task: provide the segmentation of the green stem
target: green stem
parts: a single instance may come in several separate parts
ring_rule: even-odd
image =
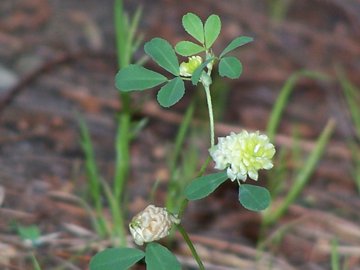
[[[126,246],[126,235],[124,221],[124,214],[123,210],[117,200],[114,196],[110,187],[106,182],[102,180],[101,182],[108,202],[110,207],[111,212],[114,224],[112,234],[114,236],[116,236],[112,238],[115,239],[114,244],[115,246],[119,245],[122,246]],[[118,240],[118,242],[115,241]]]
[[[123,1],[124,0],[115,0],[114,3],[114,14],[115,34],[115,38],[117,54],[117,61],[120,68],[127,66],[127,56],[128,52],[126,50],[126,20],[124,16]]]
[[[184,214],[185,211],[188,205],[189,201],[189,200],[185,198],[182,202],[180,208],[178,215],[178,218],[181,219]]]
[[[214,128],[214,120],[212,103],[211,98],[210,89],[209,85],[204,85],[204,87],[206,95],[207,102],[208,108],[209,117],[210,127],[210,140],[211,146],[210,148],[214,146],[214,141],[215,143],[214,136],[215,133]]]
[[[122,111],[119,115],[117,123],[117,131],[115,145],[116,143],[116,156],[115,173],[113,187],[113,195],[110,202],[114,221],[114,225],[117,229],[113,231],[120,239],[120,246],[126,246],[126,238],[124,219],[125,213],[121,210],[126,207],[116,207],[122,204],[122,206],[126,205],[126,201],[124,197],[124,191],[126,188],[126,184],[129,173],[130,159],[130,149],[129,147],[131,139],[130,137],[131,119],[130,97],[128,93],[120,93],[120,99],[122,106]],[[123,6],[123,0],[114,0],[114,17],[116,37],[117,59],[119,68],[123,68],[129,65],[132,54],[128,49],[127,44],[130,34],[126,22],[125,14]]]
[[[190,250],[198,265],[200,270],[205,270],[205,268],[191,240],[189,236],[185,230],[182,225],[178,224],[177,227],[177,228],[185,241],[187,244]]]
[[[205,172],[205,171],[211,160],[211,158],[209,155],[206,160],[200,169],[200,170],[196,177],[198,178],[198,177],[202,176]]]
[[[116,159],[115,170],[114,187],[114,191],[115,197],[118,203],[123,203],[123,195],[126,181],[128,176],[130,159],[129,150],[130,135],[129,137],[130,129],[130,114],[124,110],[119,117],[118,124],[117,134],[116,139]]]

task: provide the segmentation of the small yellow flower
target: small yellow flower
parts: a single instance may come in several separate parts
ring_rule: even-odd
[[[180,75],[184,77],[191,77],[194,71],[200,66],[202,62],[202,58],[199,56],[193,56],[189,57],[189,62],[182,62],[180,65]]]
[[[275,153],[275,146],[269,142],[269,138],[265,135],[259,134],[259,132],[249,133],[247,131],[243,131],[238,134],[232,133],[228,136],[224,137],[219,137],[218,144],[213,147],[209,150],[210,154],[215,162],[215,168],[220,170],[227,169],[227,175],[232,181],[237,180],[241,180],[245,181],[248,175],[251,179],[256,180],[258,179],[258,169],[270,169],[273,167],[272,158]]]
[[[180,220],[173,215],[168,212],[165,208],[157,207],[153,205],[148,205],[143,211],[139,213],[134,217],[129,225],[130,231],[136,244],[141,245],[144,243],[151,242],[166,237],[170,232],[171,228],[173,224],[179,224]]]

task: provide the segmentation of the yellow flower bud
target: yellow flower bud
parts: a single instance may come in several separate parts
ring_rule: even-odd
[[[199,56],[193,56],[189,57],[189,62],[182,62],[180,65],[180,75],[186,77],[191,77],[194,71],[200,66],[202,62],[202,58]]]

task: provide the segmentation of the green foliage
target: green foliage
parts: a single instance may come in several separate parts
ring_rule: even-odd
[[[197,85],[205,68],[210,62],[214,60],[213,56],[202,63],[194,72],[191,78],[192,83],[193,85]]]
[[[184,56],[191,56],[199,53],[205,51],[205,48],[201,46],[190,41],[181,41],[177,43],[175,47],[175,50],[179,55]]]
[[[142,9],[137,7],[135,14],[130,19],[125,13],[123,7],[123,0],[114,0],[114,15],[115,33],[117,53],[118,65],[121,67],[125,67],[130,64],[132,58],[134,53],[138,48],[139,45],[142,38],[136,35],[140,19],[142,14]]]
[[[221,172],[217,173],[199,177],[195,179],[186,187],[185,191],[185,195],[188,200],[196,200],[201,199],[206,197],[217,189],[221,184],[225,182],[228,178],[226,171]],[[261,211],[267,208],[270,204],[271,200],[271,196],[268,190],[262,187],[248,184],[239,184],[239,202],[247,209],[253,211]]]
[[[160,66],[171,73],[176,76],[179,76],[179,63],[174,51],[174,50],[171,46],[166,40],[159,38],[153,38],[153,39],[145,44],[144,49],[146,53],[147,54]]]
[[[247,184],[241,184],[239,187],[239,200],[242,205],[247,209],[253,211],[261,211],[266,209],[270,204],[271,200],[271,196],[269,192],[266,188],[258,186]]]
[[[101,196],[100,191],[99,175],[97,166],[95,158],[95,155],[90,135],[89,130],[87,126],[85,120],[78,116],[79,128],[80,126],[81,143],[82,149],[84,153],[85,157],[85,165],[87,176],[90,186],[89,185],[91,198],[95,204],[99,201]]]
[[[26,241],[30,241],[33,246],[36,246],[41,235],[41,233],[39,227],[35,225],[30,225],[32,226],[18,226],[17,229],[18,234],[22,240]]]
[[[177,133],[175,141],[175,146],[173,151],[169,162],[169,166],[170,172],[174,172],[176,168],[176,164],[178,160],[180,157],[181,152],[185,145],[185,142],[186,136],[189,132],[191,121],[193,117],[195,108],[195,101],[192,101],[190,105],[187,108],[184,116],[180,126]]]
[[[339,69],[337,71],[339,80],[345,96],[348,106],[350,113],[355,129],[356,134],[359,139],[360,139],[360,105],[359,107],[360,101],[360,89],[358,88],[353,84],[352,84],[345,74],[343,70]]]
[[[186,198],[184,192],[187,185],[194,179],[194,175],[196,175],[198,167],[198,164],[200,157],[199,153],[196,148],[190,146],[183,151],[181,155],[181,162],[177,165],[172,174],[169,184],[168,188],[166,204],[166,208],[170,211],[174,213],[178,213],[180,209],[182,203]]]
[[[95,230],[100,236],[104,236],[107,231],[105,223],[103,217],[103,209],[101,199],[101,185],[100,180],[101,178],[99,174],[92,142],[90,135],[90,133],[85,121],[80,117],[78,117],[79,127],[80,127],[81,143],[82,149],[84,153],[85,157],[85,167],[87,179],[89,186],[90,199],[95,207],[97,217],[94,221]]]
[[[111,207],[114,224],[114,228],[110,234],[103,211],[102,191],[104,191],[102,187],[102,178],[98,171],[94,152],[90,134],[85,122],[79,118],[79,122],[81,138],[81,144],[85,157],[85,166],[87,178],[89,186],[90,199],[95,206],[95,214],[91,210],[87,203],[79,199],[80,204],[90,213],[94,228],[101,237],[107,236],[111,234],[123,244],[125,240],[124,227],[120,211],[115,207]],[[105,189],[105,193],[110,205],[115,205],[110,200],[115,200],[117,204],[124,203],[123,197],[124,189],[128,174],[129,168],[129,144],[133,136],[131,119],[130,98],[126,91],[120,93],[120,97],[122,105],[122,110],[119,114],[117,131],[115,143],[116,155],[115,173],[114,177],[113,188],[109,189],[114,193],[109,196]],[[138,48],[142,39],[140,36],[136,35],[142,12],[142,8],[137,8],[133,16],[129,16],[124,12],[122,0],[114,0],[114,16],[115,36],[117,52],[117,60],[119,68],[124,68],[129,65],[135,52]]]
[[[189,131],[195,108],[195,101],[192,101],[190,105],[187,109],[177,133],[174,146],[171,150],[170,156],[167,160],[169,161],[168,166],[170,173],[169,183],[166,195],[166,208],[173,213],[178,213],[181,204],[185,197],[183,193],[184,189],[186,186],[196,173],[199,158],[199,154],[196,148],[192,147],[185,147],[185,143],[188,142],[192,146],[191,135],[189,140],[186,140]]]
[[[169,80],[164,76],[156,72],[150,70],[138,65],[129,65],[129,66],[120,70],[117,74],[115,78],[115,83],[116,87],[122,91],[126,92],[134,90],[143,90],[160,85]]]
[[[281,119],[282,114],[289,99],[290,95],[295,87],[299,79],[305,77],[317,80],[325,81],[329,79],[324,74],[317,72],[309,70],[303,70],[294,73],[289,77],[281,89],[280,94],[276,101],[274,105],[268,122],[267,129],[267,133],[271,141],[273,142],[276,131]]]
[[[117,126],[115,142],[115,164],[112,191],[117,204],[121,204],[123,208],[126,208],[126,201],[124,197],[127,182],[130,168],[130,146],[132,138],[131,129],[132,125],[131,121],[132,115],[132,111],[129,93],[125,92],[119,92],[119,96],[122,105],[122,109],[117,118]],[[137,34],[140,20],[142,13],[142,9],[139,5],[132,17],[125,13],[123,6],[123,0],[114,0],[114,14],[115,38],[117,51],[117,60],[119,68],[126,68],[132,61],[134,54],[138,49],[142,41],[142,36]],[[114,223],[114,229],[112,233],[119,241],[122,246],[126,244],[124,224],[121,212],[116,210],[116,207],[111,207],[112,215]],[[104,216],[101,212],[97,211],[98,220],[104,220]],[[106,197],[110,200],[109,196]],[[104,224],[105,222],[100,223]]]
[[[186,32],[193,37],[198,41],[203,44],[205,40],[204,37],[203,23],[202,22],[200,18],[196,15],[192,13],[187,13],[187,14],[183,16],[182,21],[183,26]]]
[[[220,75],[216,74],[212,80],[213,81],[212,86],[212,87],[216,91],[212,91],[212,95],[213,107],[218,109],[214,111],[214,118],[215,122],[221,122],[221,121],[226,113],[227,109],[229,106],[229,99],[231,99],[230,93],[231,91],[231,85],[229,85],[225,80],[224,81]],[[198,108],[198,112],[200,116],[203,116],[203,119],[206,115],[206,104],[200,103]],[[199,107],[203,104],[203,108]],[[203,94],[203,92],[198,93]]]
[[[167,270],[172,269],[177,270],[181,270],[181,266],[180,264],[174,255],[166,248],[158,243],[153,242],[148,244],[147,244],[145,253],[146,251],[145,261],[147,265],[147,270]]]
[[[285,198],[279,206],[274,210],[265,212],[263,221],[265,225],[269,225],[274,223],[281,217],[282,217],[289,207],[294,201],[298,196],[310,179],[310,177],[314,171],[318,162],[322,156],[329,141],[335,126],[335,122],[333,120],[329,120],[326,126],[319,137],[315,146],[305,163],[300,169],[297,173],[294,183],[289,192]]]
[[[358,143],[354,142],[350,142],[349,145],[350,150],[351,150],[353,165],[352,171],[352,175],[354,179],[357,186],[358,191],[360,194],[360,146]]]
[[[338,249],[338,241],[335,239],[334,238],[331,242],[331,270],[339,270],[341,269],[340,265],[340,261]]]
[[[161,106],[165,107],[169,107],[177,103],[183,96],[185,92],[185,87],[184,83],[182,79],[178,77],[176,77],[168,82],[167,84],[162,87],[158,93],[157,98],[158,101]]]
[[[283,215],[291,204],[301,192],[310,178],[312,172],[315,168],[315,166],[320,159],[326,145],[330,137],[333,123],[329,126],[329,122],[327,126],[319,138],[316,146],[305,165],[297,173],[294,184],[279,208],[275,212],[270,210],[265,212],[263,218],[264,226],[274,223]],[[268,122],[267,133],[271,141],[274,141],[276,132],[282,117],[283,112],[289,100],[290,96],[298,81],[304,77],[317,80],[324,81],[328,80],[327,76],[321,73],[309,70],[302,70],[292,74],[286,81],[280,90],[280,94],[274,105]],[[285,161],[284,159],[286,154],[283,149],[278,156],[278,166],[270,175],[271,184],[269,187],[274,198],[281,190],[281,179],[283,179],[286,174],[285,167]],[[294,149],[297,149],[296,139],[295,137]],[[307,172],[304,174],[301,172]]]
[[[109,248],[102,251],[93,256],[89,264],[90,270],[124,270],[128,269],[143,258],[144,258],[145,254],[144,252],[138,249],[132,248],[127,248],[123,247],[121,248]]]
[[[286,166],[287,154],[286,148],[283,147],[277,150],[277,157],[274,163],[277,164],[272,170],[268,172],[267,177],[268,181],[267,184],[267,188],[268,188],[272,198],[277,198],[284,189],[288,171]]]
[[[207,49],[211,48],[211,47],[218,37],[220,33],[221,29],[221,21],[218,15],[212,15],[210,16],[209,16],[205,23],[204,29],[205,39],[205,46]]]
[[[35,256],[32,254],[31,257],[32,263],[34,270],[41,270],[40,264],[38,262]]]
[[[239,47],[244,45],[253,41],[253,38],[245,36],[240,36],[231,41],[228,45],[222,52],[219,57],[220,59],[228,53],[234,50]]]
[[[164,107],[169,107],[177,103],[183,96],[185,92],[185,86],[184,81],[191,80],[194,85],[200,82],[205,90],[210,122],[210,137],[211,147],[214,147],[214,120],[210,89],[212,83],[211,74],[214,67],[219,63],[219,75],[230,78],[238,78],[242,71],[242,65],[236,57],[222,57],[235,49],[252,41],[250,37],[239,37],[233,40],[218,57],[213,52],[212,47],[221,32],[221,21],[218,15],[212,15],[208,17],[204,24],[198,16],[192,13],[187,13],[182,20],[183,26],[186,32],[196,40],[199,44],[188,41],[181,41],[173,48],[167,41],[161,38],[154,38],[144,45],[144,49],[147,55],[162,68],[171,73],[174,77],[169,79],[160,73],[147,69],[139,65],[123,65],[115,78],[115,85],[122,93],[123,102],[126,113],[119,116],[118,134],[116,139],[117,163],[114,190],[114,194],[106,182],[100,180],[107,199],[110,206],[115,223],[123,223],[123,210],[118,206],[123,203],[124,181],[127,170],[121,166],[129,166],[128,147],[131,136],[131,130],[129,96],[123,94],[132,91],[140,91],[162,85],[157,96],[158,102]],[[90,270],[96,270],[127,269],[145,257],[147,268],[151,270],[172,269],[181,269],[180,264],[172,253],[166,248],[156,243],[147,243],[145,253],[136,249],[126,248],[108,249],[96,255],[90,263]],[[226,171],[202,176],[210,161],[209,157],[202,167],[198,177],[187,187],[183,191],[188,199],[195,200],[203,198],[213,192],[217,187],[228,179]],[[248,185],[242,185],[239,191],[240,201],[247,208],[256,211],[263,210],[270,203],[270,196],[267,190],[260,187]],[[134,31],[126,32],[126,27],[137,28],[138,18],[133,18],[131,23],[126,21],[122,8],[122,1],[117,0],[120,7],[116,7],[116,13],[120,13],[123,24],[118,20],[116,24],[119,35],[117,38],[119,51],[129,53],[127,47],[129,39],[133,40]],[[174,156],[170,164],[172,170],[175,171],[175,164],[180,152],[180,147],[184,141],[184,137],[194,109],[188,111],[183,125],[180,129]],[[201,270],[205,269],[190,239],[182,226],[176,225],[189,247]],[[189,56],[204,52],[202,57],[191,58],[188,63],[183,61],[180,66],[176,53],[182,56]],[[193,171],[196,166],[196,160],[187,159],[191,164],[184,162],[187,166],[186,171]],[[185,199],[181,205],[178,218],[181,217],[188,201]],[[124,231],[120,230],[118,235],[123,235]],[[172,178],[180,178],[172,173]],[[128,40],[125,44],[123,40]]]
[[[154,38],[144,45],[145,52],[161,67],[175,76],[169,83],[162,88],[158,94],[158,102],[164,107],[169,107],[177,103],[183,97],[185,90],[185,86],[179,80],[189,80],[183,77],[188,75],[180,75],[180,69],[179,62],[176,56],[175,52],[182,56],[190,56],[205,52],[204,62],[193,72],[191,80],[195,86],[200,81],[204,86],[208,87],[211,83],[211,72],[213,67],[217,60],[220,60],[219,69],[219,75],[234,79],[240,77],[242,70],[242,66],[239,60],[233,57],[228,57],[221,59],[224,55],[235,49],[252,41],[251,37],[239,37],[233,40],[222,53],[219,58],[213,54],[211,47],[219,36],[221,29],[221,21],[218,15],[212,15],[208,17],[204,25],[200,18],[196,15],[192,13],[188,13],[182,18],[183,27],[187,33],[200,43],[200,45],[190,41],[181,41],[175,45],[175,51],[167,41],[161,38]],[[116,76],[115,80],[115,84],[118,89],[123,92],[136,91],[148,89],[163,84],[169,80],[159,73],[152,71],[138,65],[132,65],[121,69]],[[204,71],[207,67],[207,72]]]
[[[195,248],[189,236],[181,224],[178,224],[177,227],[178,230],[187,244],[197,263],[199,268],[199,270],[205,270],[205,268],[200,258],[197,253]]]
[[[347,77],[345,73],[341,68],[337,68],[337,73],[342,89],[344,93],[350,114],[355,130],[356,137],[360,140],[360,106],[359,108],[360,100],[360,89],[355,86]],[[349,140],[349,147],[352,153],[352,175],[354,179],[357,186],[358,191],[360,194],[360,145],[356,141],[354,137]]]
[[[219,63],[219,72],[220,76],[225,77],[229,77],[227,78],[234,79],[239,78],[242,72],[242,65],[240,61],[237,58],[233,57],[225,57],[221,59]]]
[[[226,172],[218,172],[220,173],[211,174],[204,176],[199,177],[195,179],[186,187],[185,192],[187,199],[192,200],[196,200],[201,199],[207,196],[213,192],[214,192],[216,188],[228,179]]]

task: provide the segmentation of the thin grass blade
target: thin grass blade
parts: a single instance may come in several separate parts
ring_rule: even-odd
[[[312,79],[321,80],[327,80],[327,77],[323,74],[318,72],[307,70],[302,70],[304,71],[299,71],[292,74],[287,80],[281,89],[280,94],[275,103],[272,110],[269,120],[267,128],[267,134],[272,142],[273,141],[284,110],[288,102],[290,95],[294,89],[299,79],[303,77],[307,77]]]
[[[326,145],[327,145],[334,130],[335,124],[334,120],[330,119],[321,134],[313,150],[304,165],[300,169],[297,174],[293,185],[291,189],[285,198],[279,206],[273,211],[265,212],[264,219],[264,224],[269,225],[277,222],[285,213],[289,207],[296,199],[302,191],[310,179],[310,177],[314,171],[325,150]]]

